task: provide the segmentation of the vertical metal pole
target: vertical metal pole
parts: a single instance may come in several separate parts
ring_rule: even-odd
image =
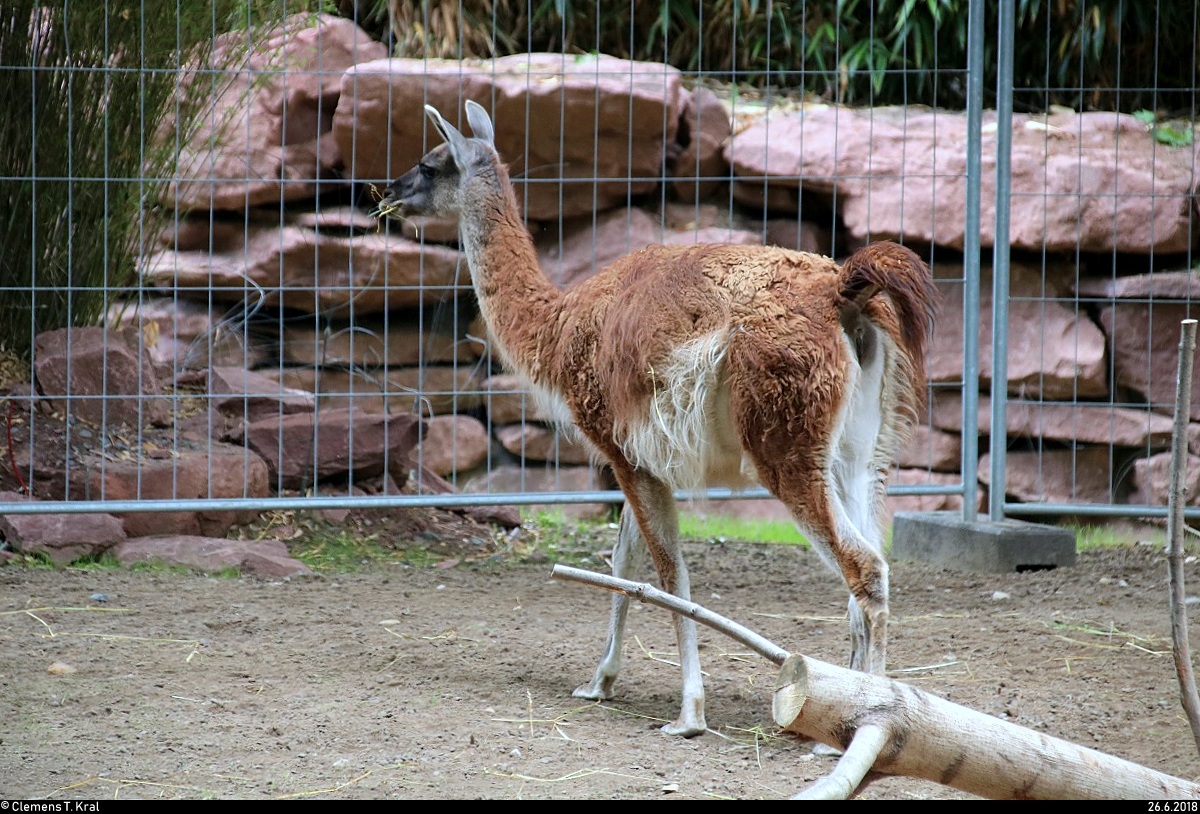
[[[1014,0],[1001,0],[998,19],[998,47],[995,236],[993,258],[993,313],[990,459],[989,515],[993,523],[1004,519],[1007,435],[1006,431],[1009,270],[1009,250],[1011,175],[1012,97],[1014,35]]]
[[[963,369],[961,457],[961,472],[963,480],[963,522],[976,522],[978,499],[978,418],[979,370],[980,254],[981,153],[984,21],[984,0],[969,0],[967,66],[967,161],[965,231],[964,235],[963,336]]]

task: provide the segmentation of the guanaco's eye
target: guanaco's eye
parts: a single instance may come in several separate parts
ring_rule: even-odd
[[[423,179],[430,180],[434,177],[435,173],[434,168],[424,163],[419,163],[418,169]]]

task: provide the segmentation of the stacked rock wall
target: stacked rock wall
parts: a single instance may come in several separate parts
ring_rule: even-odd
[[[979,331],[981,392],[991,389],[991,270],[984,262],[980,313],[963,314],[967,126],[965,114],[921,109],[849,109],[813,103],[736,104],[707,88],[690,88],[676,68],[597,55],[528,54],[486,61],[391,59],[348,21],[321,17],[305,26],[290,25],[239,61],[215,99],[209,121],[231,123],[232,138],[207,127],[184,146],[181,173],[161,202],[176,215],[141,270],[148,294],[122,318],[158,324],[154,359],[174,375],[216,364],[249,367],[287,389],[313,393],[321,408],[422,414],[420,460],[460,488],[498,491],[595,488],[608,485],[573,440],[555,432],[490,355],[452,223],[380,224],[367,215],[387,181],[409,169],[437,140],[421,108],[430,103],[455,123],[469,98],[492,112],[499,152],[509,162],[543,269],[558,285],[569,286],[626,252],[657,242],[765,242],[840,256],[871,239],[899,239],[931,262],[945,299],[930,359],[931,404],[917,438],[901,457],[898,483],[951,484],[959,477],[963,330]],[[1179,317],[1194,314],[1194,274],[1185,267],[1195,243],[1196,150],[1159,145],[1143,123],[1123,114],[1058,112],[1013,118],[1011,273],[1008,362],[1009,494],[1024,501],[1165,503],[1162,451],[1167,448]],[[987,116],[983,134],[982,243],[993,243],[996,121]],[[904,508],[950,508],[956,497],[895,498]],[[991,430],[981,407],[980,443]]]

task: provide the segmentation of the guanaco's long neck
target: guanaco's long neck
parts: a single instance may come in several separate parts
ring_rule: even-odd
[[[524,225],[507,172],[502,165],[495,164],[495,173],[480,173],[469,182],[468,204],[460,214],[460,231],[480,308],[494,340],[508,363],[537,384],[551,386],[549,365],[559,341],[560,324],[559,311],[562,294],[541,271],[531,238]]]

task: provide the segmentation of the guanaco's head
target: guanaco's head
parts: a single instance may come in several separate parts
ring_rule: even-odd
[[[493,180],[497,162],[492,122],[483,107],[472,101],[466,101],[466,116],[475,137],[468,138],[446,121],[434,107],[426,104],[425,111],[445,142],[427,153],[414,168],[389,184],[377,210],[378,214],[388,216],[459,214],[465,201],[472,198],[472,182],[478,180]]]

